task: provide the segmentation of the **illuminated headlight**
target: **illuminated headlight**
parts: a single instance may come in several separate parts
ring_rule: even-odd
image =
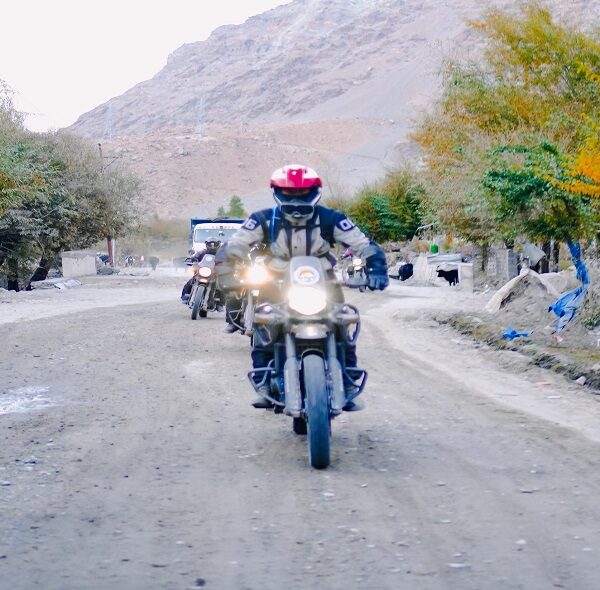
[[[263,284],[269,281],[270,276],[268,271],[263,265],[255,264],[247,269],[245,278],[247,282],[254,284]]]
[[[212,273],[212,269],[207,267],[200,267],[198,270],[198,274],[202,277],[206,278],[210,277]]]
[[[360,258],[353,258],[353,265],[356,266],[361,266],[362,264],[362,259]]]
[[[292,286],[288,293],[288,301],[290,308],[304,315],[313,315],[321,311],[326,307],[327,301],[327,296],[325,290],[315,287],[308,287]]]

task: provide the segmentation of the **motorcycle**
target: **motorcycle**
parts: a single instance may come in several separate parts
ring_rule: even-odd
[[[205,254],[200,262],[193,262],[186,260],[186,264],[191,265],[194,275],[194,281],[187,304],[191,309],[191,319],[195,320],[199,317],[203,318],[207,317],[208,311],[213,311],[217,308],[216,293],[215,255]]]
[[[267,283],[271,279],[271,275],[266,265],[267,258],[264,256],[258,256],[252,260],[250,264],[239,270],[237,276],[240,285],[243,287],[240,296],[243,300],[239,311],[232,320],[241,333],[246,335],[252,337],[254,333],[254,322],[255,310],[259,300],[260,288]]]
[[[352,288],[358,288],[361,293],[366,291],[367,278],[364,261],[360,257],[354,256],[351,254],[344,254],[341,261],[348,260],[347,264],[342,269],[342,281],[348,286]]]
[[[274,413],[283,413],[293,418],[293,432],[307,435],[310,466],[319,469],[326,468],[330,462],[331,420],[341,414],[344,407],[362,393],[367,379],[367,371],[345,366],[345,345],[355,344],[360,328],[360,316],[357,308],[347,303],[333,304],[329,297],[325,273],[320,259],[315,257],[294,257],[290,262],[287,276],[282,283],[283,303],[265,302],[257,305],[254,316],[255,331],[253,337],[265,346],[274,345],[274,358],[268,366],[251,370],[247,376],[257,392],[274,404]],[[264,394],[264,384],[269,384],[269,395]],[[352,386],[345,388],[345,382]]]

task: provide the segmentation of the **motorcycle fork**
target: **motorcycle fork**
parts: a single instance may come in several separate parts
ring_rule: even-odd
[[[327,362],[329,375],[331,383],[331,409],[333,414],[336,415],[342,412],[342,409],[346,403],[346,399],[343,380],[343,371],[342,366],[338,358],[337,344],[334,331],[329,333],[327,340]]]
[[[207,311],[211,304],[216,306],[215,301],[215,284],[212,280],[207,286],[205,297],[204,306]]]
[[[284,412],[288,415],[295,417],[300,417],[302,409],[302,399],[299,375],[300,371],[300,365],[297,356],[297,350],[295,340],[291,334],[285,333],[285,344],[286,358],[284,366],[285,409]]]
[[[243,317],[244,325],[244,333],[251,335],[253,330],[253,325],[254,315],[253,311],[254,305],[254,299],[255,295],[253,290],[249,290],[247,296],[247,300],[245,312]]]
[[[193,307],[193,303],[198,287],[198,283],[199,282],[195,281],[190,292],[187,302],[188,307],[192,308]]]

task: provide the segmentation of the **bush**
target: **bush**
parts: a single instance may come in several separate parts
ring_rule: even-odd
[[[327,205],[343,211],[366,233],[377,242],[411,240],[417,229],[422,223],[422,214],[421,207],[424,191],[416,179],[415,173],[408,169],[401,169],[389,173],[382,182],[366,186],[353,198],[349,200],[344,200],[333,197],[328,200]]]

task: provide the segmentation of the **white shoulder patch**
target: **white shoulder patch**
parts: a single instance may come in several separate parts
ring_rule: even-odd
[[[340,230],[346,232],[352,230],[355,226],[355,225],[351,220],[347,218],[344,218],[339,221],[336,225]]]
[[[246,220],[246,222],[242,225],[242,229],[247,229],[245,230],[253,231],[258,226],[259,222],[251,217]]]

